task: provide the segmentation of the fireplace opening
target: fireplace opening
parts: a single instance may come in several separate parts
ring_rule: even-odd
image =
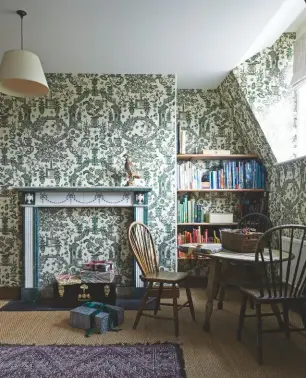
[[[105,207],[101,208],[38,208],[39,230],[39,270],[38,268],[40,295],[43,299],[53,297],[55,278],[56,274],[70,274],[78,276],[83,264],[96,260],[103,260],[112,261],[115,274],[115,281],[118,286],[133,286],[133,258],[128,246],[127,235],[127,230],[133,219],[133,212],[131,208],[118,207],[116,208]]]

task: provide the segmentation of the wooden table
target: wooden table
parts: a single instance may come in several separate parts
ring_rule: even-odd
[[[207,289],[207,300],[205,310],[205,318],[203,327],[205,331],[210,331],[210,321],[213,310],[213,301],[217,294],[218,285],[223,276],[227,274],[227,271],[221,272],[222,265],[225,263],[234,263],[238,265],[249,265],[254,266],[255,262],[255,253],[238,253],[224,249],[221,251],[214,253],[209,253],[209,244],[200,244],[188,243],[180,246],[179,248],[184,251],[191,251],[192,249],[196,252],[207,252],[207,256],[210,257],[209,264],[209,273]],[[279,251],[273,249],[273,260],[276,262],[280,261]],[[282,261],[288,260],[289,254],[285,252],[282,252]],[[268,250],[264,250],[264,258],[266,255],[268,261],[269,257]],[[212,251],[216,248],[216,244],[211,244]],[[277,322],[282,323],[280,315]],[[278,311],[274,307],[273,310]]]

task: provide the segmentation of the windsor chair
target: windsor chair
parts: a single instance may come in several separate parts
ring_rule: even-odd
[[[159,271],[158,266],[156,250],[152,236],[148,227],[142,223],[138,222],[133,222],[130,226],[128,232],[128,240],[136,260],[142,273],[140,277],[146,286],[146,290],[142,300],[134,322],[133,329],[136,329],[141,316],[170,320],[174,320],[175,330],[175,335],[179,337],[179,330],[178,311],[184,307],[189,307],[193,321],[195,321],[195,313],[190,289],[187,282],[185,283],[186,287],[187,301],[178,307],[176,289],[178,284],[186,280],[189,274],[184,272],[173,272]],[[158,283],[159,287],[155,305],[154,315],[143,312],[147,303],[149,297],[150,291],[152,292],[153,283]],[[172,293],[173,303],[160,303],[164,284],[172,285]],[[173,318],[160,316],[157,315],[160,305],[173,306]]]
[[[265,214],[259,213],[250,213],[241,218],[237,226],[238,229],[249,228],[254,228],[257,232],[261,232],[263,233],[267,231],[268,229],[272,228],[272,223],[270,219]]]
[[[255,254],[256,269],[258,286],[255,288],[241,287],[242,298],[237,335],[237,340],[241,340],[243,326],[245,317],[256,317],[257,321],[257,359],[260,364],[263,358],[262,343],[262,337],[263,333],[279,332],[285,332],[287,338],[289,338],[291,332],[302,331],[306,330],[305,312],[306,290],[306,249],[304,244],[306,232],[306,226],[300,225],[283,225],[272,228],[263,234],[258,242]],[[283,324],[279,324],[279,329],[263,329],[262,324],[262,317],[275,315],[276,317],[280,314],[283,315]],[[289,322],[289,317],[288,312],[290,308],[298,309],[302,317],[304,328],[291,328]],[[246,315],[246,306],[248,298],[251,298],[255,304],[256,314]],[[266,313],[262,313],[262,305],[266,304],[274,305],[272,312]],[[289,236],[289,246],[285,252],[283,247],[283,236]],[[279,261],[276,269],[273,254],[279,253]],[[282,312],[277,312],[273,309],[278,307],[279,305],[282,309]]]
[[[258,232],[265,232],[272,227],[272,223],[270,219],[265,215],[261,213],[250,213],[241,218],[237,226],[238,229],[251,228],[255,229]],[[241,267],[239,267],[239,272],[233,272],[236,266],[230,265],[225,267],[228,271],[228,277],[237,277],[243,273],[248,276],[248,280],[253,274],[253,267],[246,266],[243,272],[241,271]],[[226,288],[230,282],[231,285],[234,283],[229,281],[229,282],[224,281],[219,283],[218,308],[219,309],[223,309],[223,302],[225,298],[225,294]],[[255,308],[254,307],[251,299],[250,304],[251,308]],[[238,281],[240,286],[241,282],[241,278],[240,277],[236,283],[236,285]]]

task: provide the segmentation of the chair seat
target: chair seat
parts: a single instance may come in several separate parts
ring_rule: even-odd
[[[157,282],[176,283],[184,280],[188,277],[189,273],[183,272],[173,272],[161,271],[163,272],[151,273],[153,274],[148,274],[145,276],[141,276],[142,281]]]
[[[240,291],[244,294],[254,299],[258,302],[273,302],[280,301],[278,302],[285,301],[301,301],[306,300],[306,297],[301,297],[295,298],[297,297],[284,296],[284,287],[283,290],[283,294],[281,297],[279,289],[276,292],[276,296],[274,296],[274,291],[270,289],[271,293],[270,297],[267,289],[264,289],[263,292],[264,295],[262,297],[260,294],[259,288],[241,287],[240,286]]]

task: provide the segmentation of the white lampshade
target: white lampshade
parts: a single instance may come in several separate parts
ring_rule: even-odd
[[[45,77],[39,57],[34,53],[24,50],[11,50],[4,53],[0,67],[0,92],[4,93],[11,96],[20,97],[35,97],[44,96],[50,91]]]

